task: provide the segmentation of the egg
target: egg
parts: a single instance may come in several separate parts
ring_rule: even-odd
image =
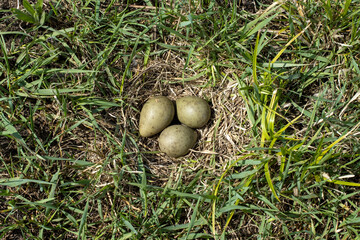
[[[208,103],[203,99],[199,97],[193,96],[186,96],[180,98],[176,100],[176,106],[177,116],[180,122],[191,128],[200,128],[204,126],[209,121],[211,113],[210,107]]]
[[[154,135],[160,132],[164,129],[170,124],[174,117],[175,112],[175,108],[173,102],[165,96],[157,96],[149,99],[144,105],[140,113],[139,128],[139,132],[141,136],[145,137],[149,137]]]
[[[197,133],[192,129],[186,126],[180,125],[173,125],[168,127],[162,131],[159,137],[159,144],[160,150],[168,155],[168,156],[177,158],[178,157],[186,155],[190,150],[190,149],[194,147],[197,139]]]

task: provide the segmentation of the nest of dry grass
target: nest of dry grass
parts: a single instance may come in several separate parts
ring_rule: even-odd
[[[119,129],[118,137],[120,143],[122,137],[125,132],[128,136],[125,145],[124,151],[134,159],[134,164],[137,158],[140,154],[149,171],[154,175],[165,179],[181,165],[194,170],[207,168],[208,171],[212,168],[220,170],[224,168],[229,160],[234,159],[242,150],[242,146],[249,142],[249,138],[247,133],[250,127],[246,115],[243,99],[239,96],[237,82],[231,81],[226,77],[219,79],[215,87],[211,87],[207,86],[209,80],[204,76],[192,81],[182,82],[182,75],[185,63],[182,61],[177,61],[178,57],[171,57],[169,62],[164,59],[158,59],[149,63],[147,67],[143,69],[135,68],[133,77],[125,83],[124,91],[127,105],[120,109],[113,109],[111,114],[118,119]],[[163,153],[159,152],[158,141],[159,134],[149,138],[138,137],[139,114],[143,105],[150,97],[159,95],[166,96],[173,100],[183,96],[198,96],[208,101],[211,107],[212,112],[211,119],[205,127],[197,130],[199,138],[195,147],[186,156],[176,159],[170,157]],[[187,74],[185,78],[192,77],[191,73],[195,72],[190,69],[186,69]],[[177,123],[175,119],[173,123]]]

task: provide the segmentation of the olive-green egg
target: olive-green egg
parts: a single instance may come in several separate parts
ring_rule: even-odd
[[[160,132],[164,129],[170,124],[174,117],[175,112],[175,108],[173,102],[164,96],[157,96],[149,99],[144,105],[140,113],[139,130],[141,136],[145,137],[149,137],[154,135]]]
[[[190,149],[194,147],[197,139],[197,133],[189,127],[181,125],[173,125],[168,127],[162,131],[159,137],[159,144],[160,150],[168,155],[168,156],[177,158],[178,157],[186,155]]]
[[[200,128],[202,127],[209,121],[211,113],[210,107],[208,103],[203,99],[198,97],[192,96],[187,96],[177,99],[176,101],[176,105],[177,115],[180,122],[192,128]]]

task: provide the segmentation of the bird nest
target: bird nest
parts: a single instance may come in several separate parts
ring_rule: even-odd
[[[196,171],[197,169],[221,170],[225,167],[226,163],[234,159],[243,151],[242,147],[250,141],[247,133],[250,127],[246,115],[245,105],[238,91],[238,83],[230,78],[227,73],[212,86],[208,80],[206,74],[200,77],[194,77],[195,73],[189,69],[184,70],[184,63],[172,57],[173,61],[157,60],[149,63],[145,69],[140,69],[133,65],[133,77],[124,83],[124,98],[127,104],[121,109],[113,109],[111,114],[117,117],[119,126],[118,137],[120,142],[124,139],[124,151],[130,160],[126,162],[132,163],[135,170],[139,160],[144,163],[147,169],[155,176],[166,179],[180,166]],[[203,128],[196,129],[199,137],[196,145],[186,156],[178,158],[172,158],[159,151],[158,139],[159,134],[148,138],[140,137],[138,129],[140,110],[145,103],[151,96],[166,96],[173,101],[183,96],[197,96],[207,100],[211,108],[211,119]]]

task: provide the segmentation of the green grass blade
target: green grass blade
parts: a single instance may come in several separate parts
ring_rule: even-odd
[[[35,16],[36,12],[32,5],[26,0],[23,0],[23,5],[24,7],[31,16]]]
[[[259,40],[260,32],[258,32],[253,53],[253,57],[252,61],[253,59],[252,66],[252,71],[254,84],[258,87],[259,87],[259,84],[257,78],[257,60],[258,50]]]
[[[77,235],[78,235],[77,239],[86,239],[85,234],[85,230],[87,222],[88,212],[89,208],[89,204],[90,200],[88,199],[87,199],[85,207],[83,211],[83,213],[80,221],[79,230]]]
[[[13,178],[9,179],[0,179],[0,185],[4,186],[15,187],[25,184],[30,183],[34,183],[48,185],[54,185],[54,183],[39,180],[29,179],[22,179]]]
[[[345,134],[340,137],[335,141],[332,143],[321,152],[321,153],[316,159],[313,163],[312,165],[314,164],[318,164],[320,161],[325,155],[331,149],[337,144],[343,140],[352,133],[360,126],[360,122],[358,122],[352,129]]]
[[[193,213],[191,219],[189,223],[189,228],[188,226],[187,232],[185,238],[185,239],[189,239],[189,235],[191,230],[194,226],[196,219],[197,213],[198,215],[198,210],[200,202],[203,199],[199,198],[194,209],[193,208]]]
[[[277,194],[273,184],[272,181],[270,174],[269,167],[269,161],[267,161],[264,166],[264,170],[266,179],[270,189],[271,189],[272,192],[276,199],[280,202],[280,200]]]
[[[288,42],[287,43],[284,48],[282,48],[276,56],[275,56],[271,62],[271,64],[275,63],[280,57],[291,43],[297,39],[299,37],[309,28],[311,24],[308,24],[304,29],[295,36]]]

